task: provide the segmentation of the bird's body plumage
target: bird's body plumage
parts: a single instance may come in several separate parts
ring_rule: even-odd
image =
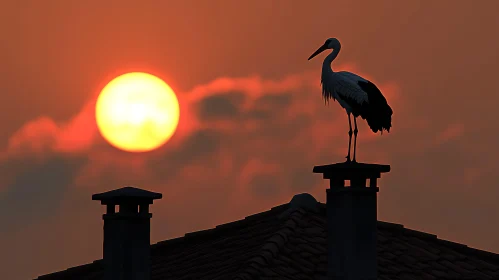
[[[359,116],[367,121],[371,129],[375,133],[379,131],[382,133],[383,130],[389,131],[391,127],[391,121],[392,111],[385,98],[380,91],[372,82],[357,75],[346,71],[335,72],[331,70],[327,71],[323,71],[321,82],[322,84],[322,95],[326,103],[331,99],[336,100],[345,109],[347,113],[351,113],[355,117]]]
[[[389,131],[391,127],[391,120],[393,112],[382,93],[372,82],[353,73],[344,71],[335,72],[330,65],[339,53],[341,46],[338,40],[334,38],[329,38],[309,59],[327,49],[334,49],[324,60],[321,75],[322,95],[326,104],[330,99],[337,101],[346,111],[348,115],[350,128],[349,134],[351,139],[352,131],[351,127],[350,114],[354,116],[355,129],[353,133],[357,135],[356,117],[360,116],[361,118],[366,120],[369,126],[373,132],[383,132],[383,130]],[[350,159],[350,146],[347,158],[349,162]],[[355,140],[354,147],[354,162],[355,160]]]

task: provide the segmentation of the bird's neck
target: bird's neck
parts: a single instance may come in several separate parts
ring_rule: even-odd
[[[333,50],[329,55],[328,54],[324,60],[323,65],[323,67],[327,67],[327,68],[331,67],[331,71],[333,70],[331,65],[334,60],[338,55],[340,51],[340,47],[334,49]]]

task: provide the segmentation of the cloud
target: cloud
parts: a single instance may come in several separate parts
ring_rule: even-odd
[[[199,117],[204,120],[224,120],[231,119],[239,115],[239,110],[243,103],[245,99],[245,95],[240,92],[229,92],[224,94],[205,97],[202,101],[198,103]]]
[[[8,142],[7,153],[24,154],[40,154],[48,150],[51,150],[56,141],[56,137],[60,129],[58,125],[51,119],[47,117],[40,117],[27,123],[10,138]]]
[[[8,161],[0,162],[0,174],[8,174],[8,177],[2,176],[7,181],[8,185],[6,189],[0,193],[0,220],[5,227],[12,231],[17,230],[30,223],[36,223],[47,218],[56,213],[65,198],[65,194],[73,187],[72,183],[73,179],[80,167],[84,165],[85,160],[80,158],[53,156],[47,159],[35,161],[28,161],[24,159],[12,159]]]
[[[75,116],[66,122],[58,123],[46,116],[42,116],[28,122],[16,132],[9,139],[7,148],[4,152],[4,156],[16,157],[23,156],[42,156],[52,153],[61,153],[65,154],[85,152],[89,150],[99,138],[97,137],[98,133],[95,118],[95,110],[94,108],[95,100],[90,100]]]
[[[64,153],[81,153],[87,151],[92,148],[98,143],[102,143],[95,120],[95,105],[96,99],[94,98],[87,102],[87,103],[76,116],[66,123],[61,126],[60,132],[57,136],[57,140],[55,150]]]

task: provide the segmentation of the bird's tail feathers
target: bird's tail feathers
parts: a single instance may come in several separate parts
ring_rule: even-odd
[[[368,112],[364,116],[360,116],[366,120],[369,126],[374,133],[381,132],[382,135],[384,129],[385,130],[389,133],[392,126],[391,122],[393,113],[391,108],[390,108],[387,104],[385,108],[381,108],[374,112]]]

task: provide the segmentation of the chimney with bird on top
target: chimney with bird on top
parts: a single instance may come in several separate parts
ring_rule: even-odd
[[[376,280],[378,275],[377,266],[377,195],[378,189],[377,180],[382,174],[390,171],[390,165],[385,165],[346,162],[314,167],[313,173],[323,173],[323,178],[330,180],[330,187],[326,192],[327,238],[327,271],[328,279],[343,280]],[[345,180],[350,180],[350,186],[345,186]],[[369,186],[366,185],[369,178]]]

